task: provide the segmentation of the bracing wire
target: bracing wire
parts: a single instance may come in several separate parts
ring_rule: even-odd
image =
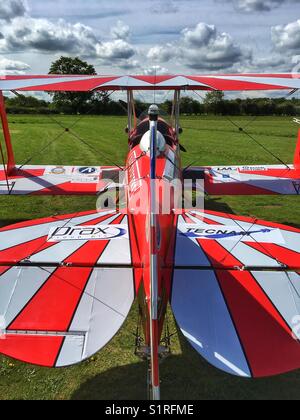
[[[118,168],[123,171],[123,168],[115,163],[114,161],[109,158],[93,146],[79,136],[73,131],[74,127],[88,115],[92,114],[95,109],[97,105],[93,106],[88,112],[73,122],[75,123],[68,127],[49,114],[46,115],[51,121],[55,123],[63,129],[63,132],[58,135],[44,147],[39,151],[28,158],[23,164],[19,166],[18,170],[21,170],[24,166],[29,164],[36,156],[38,156],[48,149],[49,147],[57,141],[67,132],[86,146],[94,153],[101,155],[114,166]],[[109,97],[116,91],[111,91],[108,97]]]
[[[226,116],[224,117],[235,127],[242,133],[246,135],[249,139],[254,142],[266,152],[279,162],[279,163],[283,165],[290,171],[291,169],[289,165],[273,152],[271,151],[246,130],[246,129],[258,119],[258,116],[254,116],[247,124],[242,127],[242,126],[234,122],[230,117]],[[286,97],[287,98],[291,96],[299,90],[297,89],[287,94]],[[202,100],[204,100],[204,98],[196,91],[192,91]],[[195,164],[195,160],[193,163],[187,166],[184,170],[185,171]],[[192,129],[198,131],[197,127]],[[270,100],[272,101],[272,97]]]

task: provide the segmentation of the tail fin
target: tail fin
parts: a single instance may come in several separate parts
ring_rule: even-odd
[[[298,139],[295,153],[294,162],[295,169],[299,169],[300,171],[300,128],[298,134]]]

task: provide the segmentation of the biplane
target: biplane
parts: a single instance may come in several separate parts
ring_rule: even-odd
[[[0,353],[27,363],[58,368],[80,363],[95,354],[111,340],[123,324],[134,302],[138,300],[142,331],[137,340],[138,351],[149,363],[149,397],[154,400],[160,400],[160,361],[167,352],[168,343],[163,334],[167,307],[170,303],[179,327],[188,341],[209,363],[230,374],[250,378],[273,376],[300,368],[300,341],[294,329],[300,318],[300,229],[257,219],[206,210],[202,207],[180,208],[173,181],[192,180],[192,185],[202,182],[205,193],[212,195],[300,195],[300,133],[293,164],[213,167],[182,167],[180,156],[180,98],[183,91],[295,91],[300,89],[300,76],[296,74],[241,74],[237,75],[168,76],[69,76],[61,75],[0,77],[0,108],[4,137],[2,157],[6,159],[0,167],[0,195],[98,195],[114,186],[124,190],[125,204],[122,208],[56,216],[0,228],[0,303],[1,327]],[[86,161],[79,167],[30,165],[20,166],[15,161],[3,96],[5,91],[20,92],[38,91],[49,92],[65,92],[126,91],[127,95],[129,151],[124,166],[90,167]],[[150,107],[149,114],[139,121],[135,112],[134,91],[174,90],[172,125],[163,119],[156,105]],[[164,190],[170,190],[170,210],[162,212],[161,198]]]

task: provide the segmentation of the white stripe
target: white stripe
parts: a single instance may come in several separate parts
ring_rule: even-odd
[[[72,344],[71,342],[64,343],[57,364],[60,367],[81,362],[94,354],[100,350],[108,343],[121,327],[127,316],[134,300],[134,290],[133,269],[100,269],[98,268],[93,270],[92,274],[73,319],[70,331],[74,332],[86,332],[84,346],[80,347],[82,343],[78,340]]]
[[[215,352],[215,357],[225,365],[227,366],[238,375],[244,377],[250,377],[249,374],[246,373],[240,369],[232,363],[222,356],[220,354],[216,353]]]
[[[191,341],[198,346],[203,349],[204,348],[202,343],[199,342],[201,341],[199,341],[193,336],[184,330],[182,328],[181,330],[183,334],[187,339]]]

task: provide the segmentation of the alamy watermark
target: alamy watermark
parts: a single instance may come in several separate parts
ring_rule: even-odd
[[[205,195],[204,188],[204,180],[199,180],[187,179],[183,180],[179,179],[168,180],[163,178],[152,181],[147,178],[133,178],[127,185],[124,177],[120,177],[119,181],[111,180],[101,180],[98,187],[97,211],[108,210],[119,210],[121,202],[125,204],[129,212],[136,215],[140,214],[144,215],[149,214],[150,209],[156,214],[160,214],[167,215],[171,213],[180,214],[185,210],[200,209],[204,209],[204,199]],[[151,202],[151,193],[154,193],[156,197],[155,203]]]

